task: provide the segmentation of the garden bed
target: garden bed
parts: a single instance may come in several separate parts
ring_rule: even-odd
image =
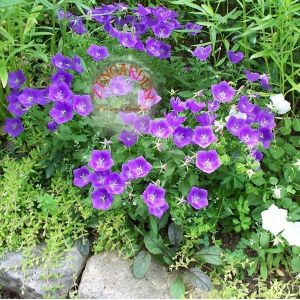
[[[167,1],[161,2],[136,1],[97,3],[93,1],[29,2],[14,0],[0,3],[0,77],[2,85],[0,89],[0,216],[0,279],[4,281],[0,298],[26,297],[113,298],[148,298],[151,293],[159,298],[299,298],[300,246],[300,191],[299,50],[299,29],[296,22],[300,7],[296,1],[248,3],[244,1],[235,5],[228,1]],[[74,261],[68,256],[72,251],[81,259],[75,262],[72,273],[69,268]],[[118,283],[117,266],[123,270]],[[90,281],[96,276],[98,289]]]

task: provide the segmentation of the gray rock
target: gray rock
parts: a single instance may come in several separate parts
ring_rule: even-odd
[[[2,289],[16,293],[25,298],[40,298],[51,297],[53,298],[66,297],[71,289],[74,285],[84,266],[87,259],[87,256],[81,254],[81,253],[76,245],[66,251],[60,259],[48,268],[41,262],[42,252],[45,245],[42,244],[33,249],[35,260],[34,266],[24,267],[26,260],[26,255],[21,252],[8,252],[0,260],[0,285]]]
[[[122,259],[114,253],[106,253],[108,252],[92,256],[88,261],[79,286],[79,298],[108,299],[120,298],[121,299],[148,299],[152,298],[165,299],[170,298],[169,291],[171,283],[175,280],[176,274],[167,272],[166,268],[154,262],[151,263],[151,266],[144,278],[136,279],[133,275],[130,261]]]

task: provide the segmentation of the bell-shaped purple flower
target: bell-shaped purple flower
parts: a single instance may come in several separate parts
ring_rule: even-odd
[[[165,189],[151,183],[150,183],[145,190],[142,195],[143,199],[147,206],[152,207],[160,207],[164,205],[166,201],[165,200]]]
[[[145,47],[142,41],[138,39],[137,38],[137,42],[134,44],[133,49],[137,50],[138,51],[144,51],[145,49]]]
[[[213,132],[212,128],[209,126],[202,127],[198,126],[194,129],[193,142],[195,143],[201,147],[204,148],[206,148],[217,140],[217,138]]]
[[[168,38],[172,32],[172,31],[174,28],[172,24],[168,22],[164,21],[160,21],[162,22],[159,22],[155,25],[152,27],[153,33],[154,33],[156,37],[161,38]]]
[[[143,156],[141,156],[134,159],[130,160],[125,164],[123,164],[122,168],[122,172],[125,177],[126,178],[130,180],[135,179],[141,178],[147,176],[152,169],[152,165],[148,162],[147,162]],[[124,165],[124,170],[123,168]]]
[[[188,194],[187,199],[188,203],[192,205],[191,206],[197,210],[206,207],[208,204],[208,198],[207,200],[208,195],[208,191],[204,189],[203,189],[193,186],[190,190]]]
[[[266,90],[271,90],[271,88],[269,84],[269,80],[270,78],[265,74],[264,74],[260,76],[260,81],[261,87],[265,89]]]
[[[38,92],[39,91],[34,89],[28,88],[24,88],[21,93],[18,97],[19,102],[24,106],[24,107],[29,108],[37,103]]]
[[[149,38],[145,41],[146,47],[146,51],[150,56],[159,57],[160,55],[160,49],[161,45],[160,41],[157,40],[153,38]]]
[[[105,179],[105,186],[107,191],[111,194],[122,194],[124,191],[126,182],[121,175],[116,172],[112,173]]]
[[[7,110],[12,114],[18,117],[20,117],[24,115],[27,112],[28,108],[24,107],[20,102],[18,98],[18,96],[21,94],[18,92],[10,92],[12,93],[8,96],[7,97],[8,103]]]
[[[19,118],[7,118],[5,121],[4,128],[4,132],[15,138],[16,137],[21,134],[24,130],[23,124]]]
[[[150,121],[149,132],[152,135],[159,138],[166,138],[170,136],[172,134],[173,130],[165,119],[157,119],[159,120],[154,120]]]
[[[249,124],[257,122],[257,119],[259,114],[261,110],[259,106],[258,105],[254,105],[253,111],[247,114],[247,117],[246,122]]]
[[[70,20],[69,24],[68,24],[71,30],[77,34],[81,35],[87,32],[87,30],[82,20],[80,19],[73,19],[71,20]]]
[[[227,55],[229,59],[232,64],[236,64],[240,62],[244,57],[244,53],[242,52],[235,52],[231,50],[229,50],[228,52],[227,50]]]
[[[188,22],[185,27],[187,29],[185,30],[190,30],[189,34],[193,36],[197,35],[202,29],[204,27],[198,24],[194,24],[190,22]]]
[[[119,138],[119,139],[126,147],[130,147],[132,146],[136,143],[138,139],[138,135],[135,132],[131,131],[124,130],[120,133]]]
[[[73,114],[72,105],[68,103],[62,102],[57,102],[53,105],[55,106],[50,110],[49,114],[54,121],[58,124],[62,124],[67,122],[71,120],[73,118]]]
[[[273,129],[276,125],[275,121],[274,116],[270,111],[266,110],[261,110],[258,115],[257,117],[257,121],[261,127],[266,128]]]
[[[270,146],[271,141],[274,139],[274,135],[271,129],[262,127],[263,128],[259,128],[259,140],[262,144],[265,149],[269,148]]]
[[[210,112],[214,112],[218,110],[220,105],[221,104],[217,101],[208,101],[207,103],[208,111]]]
[[[149,131],[150,123],[151,119],[149,115],[144,115],[136,118],[133,123],[133,126],[136,131],[140,133],[148,133]]]
[[[260,74],[258,73],[252,72],[248,70],[244,70],[244,73],[248,82],[254,82],[258,80],[259,80],[260,76]]]
[[[111,173],[110,169],[105,171],[97,171],[93,173],[91,173],[89,177],[92,184],[94,188],[104,187],[105,185],[105,180]]]
[[[78,73],[82,73],[84,69],[83,68],[83,67],[81,63],[81,58],[79,56],[75,55],[72,60],[72,67],[71,65],[72,70],[76,71]]]
[[[197,58],[201,61],[204,61],[210,56],[212,49],[211,45],[207,45],[209,46],[202,47],[200,46],[196,47],[196,49],[192,52],[193,56]]]
[[[155,18],[156,19],[160,21],[164,21],[166,20],[175,18],[177,15],[177,13],[171,10],[165,8],[161,6],[159,6],[152,9],[152,12]]]
[[[166,59],[170,58],[171,54],[171,46],[162,42],[160,44],[159,54],[158,58],[161,59]]]
[[[55,129],[57,129],[59,125],[53,120],[49,122],[48,121],[47,128],[50,132],[53,132],[57,130]]]
[[[237,107],[240,112],[245,113],[247,114],[252,112],[254,108],[254,104],[253,104],[248,101],[248,97],[246,96],[241,96],[239,99],[239,101]]]
[[[149,214],[154,216],[158,218],[161,218],[164,213],[169,209],[169,206],[167,202],[166,201],[163,205],[159,206],[148,206],[148,212]]]
[[[72,62],[70,58],[64,56],[60,53],[58,53],[51,58],[52,65],[58,69],[67,70],[67,69],[71,69],[72,66]]]
[[[221,166],[221,162],[219,158],[216,150],[210,150],[208,151],[199,151],[196,156],[196,166],[202,171],[209,174],[213,172]]]
[[[235,136],[237,136],[238,138],[241,129],[246,125],[246,121],[243,119],[236,118],[235,116],[230,116],[228,120],[227,119],[226,127],[229,132]]]
[[[234,97],[236,93],[235,89],[230,86],[226,81],[222,81],[222,82],[218,84],[212,85],[211,90],[214,100],[221,102],[231,102]]]
[[[92,192],[91,196],[92,198],[92,202],[93,208],[98,209],[104,210],[108,210],[111,206],[114,200],[113,195],[109,194],[105,188],[100,188]]]
[[[8,84],[11,89],[16,90],[20,88],[24,83],[26,80],[26,78],[22,70],[16,70],[18,71],[10,72],[9,71],[8,78]]]
[[[187,99],[186,103],[187,107],[191,112],[196,113],[203,109],[206,105],[204,102],[199,102],[201,103],[198,102],[194,99]]]
[[[108,170],[114,165],[114,161],[112,160],[110,151],[106,150],[100,150],[102,151],[97,150],[93,150],[91,156],[90,160],[88,164],[93,170],[98,171],[104,171]]]
[[[84,166],[74,170],[73,171],[74,180],[73,178],[73,184],[78,187],[83,187],[89,184],[90,180],[89,175],[90,177],[90,173],[87,167]]]
[[[93,106],[90,95],[75,95],[73,101],[73,108],[78,114],[82,116],[86,116],[90,114],[93,110]]]
[[[173,97],[170,99],[170,103],[172,108],[175,112],[180,112],[184,111],[187,107],[187,106],[186,102],[180,101],[182,100],[178,97]]]
[[[249,125],[246,125],[240,130],[239,135],[239,139],[244,143],[250,148],[256,147],[259,141],[259,134],[258,130],[256,130],[252,129]]]
[[[133,48],[134,46],[138,41],[138,40],[137,36],[129,32],[121,32],[119,35],[119,43],[124,47],[129,48]]]
[[[216,115],[214,114],[210,114],[206,112],[205,112],[200,115],[196,115],[195,118],[200,124],[202,126],[208,126],[212,125],[215,119],[216,119]]]
[[[63,82],[57,82],[59,83],[52,84],[49,88],[49,93],[48,97],[55,102],[71,102],[71,97],[72,99],[73,94],[68,85]]]
[[[73,77],[75,77],[71,74],[62,70],[58,70],[55,74],[52,75],[51,80],[52,83],[55,84],[63,82],[64,83],[70,88],[72,83]]]
[[[263,153],[260,151],[256,149],[255,149],[251,151],[251,154],[254,159],[258,161],[261,161],[263,157]]]
[[[98,46],[94,44],[92,44],[87,50],[87,54],[91,56],[94,60],[95,61],[99,61],[104,59],[110,56],[110,55],[108,51],[107,47],[103,46]]]
[[[183,123],[186,119],[187,118],[179,116],[176,112],[173,111],[169,113],[165,116],[166,121],[167,119],[168,124],[174,128],[176,128]]]
[[[44,106],[49,103],[53,101],[49,98],[49,87],[42,89],[37,91],[37,94],[36,103],[40,105]]]
[[[175,145],[179,148],[185,147],[185,146],[190,144],[192,140],[193,136],[193,129],[180,126],[176,128],[173,133],[173,141]]]

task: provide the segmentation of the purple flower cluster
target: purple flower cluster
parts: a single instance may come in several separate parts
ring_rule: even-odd
[[[272,130],[276,126],[274,116],[267,108],[262,109],[257,105],[251,103],[247,96],[241,96],[238,103],[237,107],[239,114],[232,115],[227,119],[226,127],[229,132],[235,136],[249,148],[254,153],[258,153],[257,148],[260,143],[264,148],[269,148],[270,144],[274,137]],[[258,160],[262,159],[261,153],[259,156],[255,155],[253,156],[259,158]],[[239,117],[240,112],[242,116],[247,116],[244,118]]]
[[[259,81],[262,88],[268,91],[272,89],[271,88],[269,82],[270,79],[268,75],[264,74],[260,74],[256,72],[252,72],[248,70],[244,70],[244,73],[246,78],[248,82],[252,83],[258,81]]]
[[[65,20],[70,29],[75,33],[81,35],[87,32],[87,30],[80,16],[75,16],[69,12],[66,12],[65,14],[64,10],[60,9],[62,10],[58,10],[56,15],[59,20]]]
[[[92,19],[99,23],[103,26],[103,30],[109,34],[113,38],[117,38],[121,46],[128,48],[132,48],[138,51],[144,51],[150,55],[162,59],[166,59],[170,57],[171,53],[171,46],[161,40],[169,38],[173,31],[184,27],[179,22],[177,13],[164,7],[145,7],[139,3],[131,12],[126,4],[118,3],[113,4],[105,4],[87,11],[87,15]],[[87,31],[81,17],[74,16],[70,12],[66,12],[59,10],[56,17],[60,20],[65,20],[72,31],[78,34],[83,34]],[[194,36],[200,32],[203,26],[189,22],[184,26],[189,33]],[[105,54],[99,54],[98,50],[93,44],[89,50],[89,54],[98,60]],[[152,32],[154,38],[150,37],[144,41],[143,36]]]
[[[135,180],[147,176],[152,169],[152,165],[141,156],[134,159],[130,160],[122,165],[122,169],[120,173],[111,171],[114,164],[110,151],[106,150],[93,150],[87,166],[83,166],[73,171],[74,178],[72,183],[76,186],[81,188],[86,186],[91,183],[94,189],[91,195],[93,207],[97,209],[106,210],[110,208],[114,200],[114,195],[120,195],[124,193],[127,181]]]
[[[161,59],[165,59],[170,57],[171,46],[160,40],[170,37],[172,31],[173,31],[182,27],[177,19],[177,13],[162,7],[145,7],[139,3],[136,9],[133,10],[134,15],[127,14],[121,17],[117,14],[124,10],[128,11],[128,7],[122,3],[122,5],[115,3],[116,4],[103,5],[94,9],[91,9],[89,13],[94,20],[103,25],[103,28],[111,37],[116,38],[123,47],[132,48],[138,51],[145,51],[150,55]],[[155,37],[156,38],[149,38],[144,42],[142,39],[143,35],[150,32],[151,30]],[[195,31],[199,31],[198,24],[193,30]]]
[[[16,137],[21,134],[24,128],[20,119],[30,108],[36,105],[44,106],[52,102],[52,107],[49,113],[51,120],[48,124],[49,131],[55,131],[58,127],[58,125],[70,121],[73,117],[75,113],[84,117],[90,114],[93,109],[93,105],[89,95],[75,95],[71,90],[72,81],[74,77],[74,75],[68,72],[73,71],[80,73],[83,71],[81,60],[77,55],[71,58],[65,56],[58,52],[51,60],[52,64],[56,69],[56,71],[51,77],[51,82],[50,86],[40,89],[36,89],[27,87],[20,89],[26,80],[24,73],[20,70],[9,73],[9,80],[8,80],[11,91],[7,98],[8,102],[8,111],[16,118],[7,119],[4,128],[5,132],[14,137]]]

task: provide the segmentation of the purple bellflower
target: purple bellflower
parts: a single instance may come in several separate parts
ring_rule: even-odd
[[[196,166],[202,171],[209,174],[213,172],[221,166],[221,162],[219,158],[216,150],[210,150],[208,151],[199,151],[196,156]]]

